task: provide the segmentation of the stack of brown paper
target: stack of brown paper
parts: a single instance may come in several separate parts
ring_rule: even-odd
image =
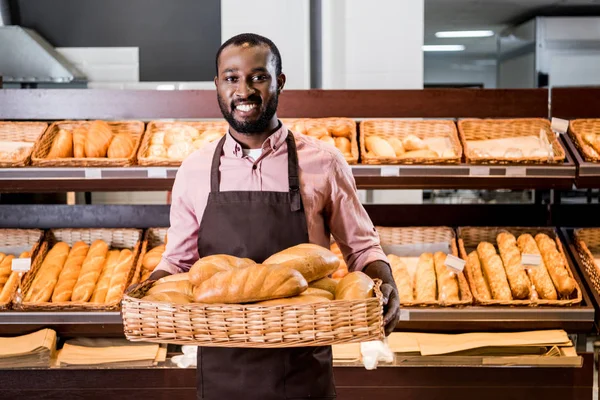
[[[346,363],[351,363],[360,361],[361,358],[360,343],[350,343],[346,344],[341,344],[332,346],[333,359],[335,362]]]
[[[166,358],[166,354],[167,350],[166,345],[162,345],[149,343],[134,343],[130,342],[125,339],[99,339],[79,338],[67,341],[58,354],[56,365],[60,367],[76,367],[85,366],[108,367],[148,367],[155,366],[160,362],[164,362]]]
[[[50,367],[52,359],[56,351],[56,345],[57,339],[56,332],[50,329],[44,329],[30,334],[12,338],[0,338],[0,368],[32,368],[37,367],[46,368]]]

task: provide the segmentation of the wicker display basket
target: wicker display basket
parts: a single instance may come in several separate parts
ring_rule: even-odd
[[[9,168],[24,167],[30,163],[34,145],[47,128],[49,124],[41,122],[4,122],[0,121],[0,142],[24,142],[31,143],[31,147],[18,158],[10,161],[0,159],[0,168]]]
[[[458,229],[460,255],[465,261],[470,252],[476,250],[477,245],[481,242],[485,241],[493,244],[497,248],[496,236],[503,231],[513,234],[517,239],[521,234],[530,234],[535,237],[536,234],[543,233],[556,241],[557,249],[561,253],[570,276],[574,277],[563,249],[561,241],[553,228],[535,227],[530,228],[520,227],[462,227]],[[571,306],[581,303],[582,299],[582,291],[577,281],[575,279],[575,290],[569,299],[551,300],[538,299],[534,300],[484,300],[478,294],[474,279],[465,268],[467,279],[469,282],[475,301],[479,305],[492,306]]]
[[[360,137],[361,163],[377,165],[384,164],[456,164],[460,162],[462,155],[462,147],[458,137],[455,123],[451,120],[366,120],[360,122]],[[421,139],[425,139],[437,137],[448,138],[454,153],[454,157],[441,157],[399,158],[379,157],[368,154],[365,146],[365,138],[374,135],[378,136],[384,139],[394,137],[402,139],[410,135],[414,135]]]
[[[565,159],[565,152],[552,131],[549,120],[538,118],[524,119],[463,119],[458,121],[459,135],[463,145],[466,162],[476,164],[512,164],[516,163],[535,164],[553,164],[562,163]],[[526,136],[532,136],[539,137],[541,129],[544,131],[548,140],[552,147],[553,151],[553,157],[533,157],[511,158],[482,157],[471,154],[469,145],[469,141],[497,139]]]
[[[332,301],[320,303],[272,306],[225,304],[173,304],[140,300],[154,283],[149,281],[142,284],[125,295],[122,305],[125,336],[132,341],[143,341],[163,343],[217,347],[270,348],[316,346],[324,346],[336,344],[380,340],[384,337],[384,331],[382,311],[383,303],[380,287],[382,281],[376,280],[375,297],[365,300]]]
[[[600,293],[600,265],[597,264],[596,259],[600,259],[600,228],[586,228],[582,229],[576,229],[574,232],[575,242],[580,258],[584,264],[585,268],[582,272],[588,276],[594,290]]]
[[[577,119],[570,122],[569,133],[572,138],[575,145],[583,156],[586,161],[596,162],[600,162],[600,155],[597,150],[588,144],[583,138],[586,134],[590,134],[600,135],[600,119]]]
[[[114,135],[121,133],[126,133],[132,136],[135,140],[134,149],[128,158],[109,158],[105,157],[91,158],[68,158],[48,159],[46,158],[51,148],[53,142],[60,129],[73,130],[78,127],[90,125],[90,121],[57,121],[52,124],[41,137],[34,147],[32,158],[32,164],[36,166],[45,167],[122,167],[134,165],[136,161],[136,155],[144,130],[144,123],[140,121],[106,121]]]
[[[302,132],[294,132],[294,125],[302,122],[308,127],[319,125],[325,126],[327,128],[341,124],[347,124],[350,128],[351,134],[347,137],[351,143],[351,157],[345,157],[348,164],[358,164],[359,152],[357,137],[356,122],[352,119],[340,117],[332,117],[328,118],[298,118],[280,119],[293,133],[297,134]]]
[[[31,271],[36,270],[41,262],[41,257],[38,255],[42,252],[45,245],[42,241],[43,237],[43,231],[34,229],[0,229],[0,247],[5,254],[11,254],[18,258],[20,252],[25,248],[31,252]],[[9,308],[17,291],[18,287],[11,292],[7,301],[0,302],[0,310],[4,310]],[[28,276],[31,272],[24,273],[24,280],[27,280]]]
[[[144,243],[143,250],[140,254],[139,262],[136,266],[136,270],[132,279],[131,283],[135,284],[139,283],[142,279],[143,273],[143,260],[146,253],[151,250],[155,247],[166,243],[166,237],[168,228],[149,228],[146,232],[144,238]]]
[[[31,270],[31,274],[24,280],[23,289],[24,299],[47,254],[54,244],[62,241],[72,246],[75,242],[82,241],[89,244],[98,239],[104,240],[110,248],[123,249],[130,249],[133,253],[133,262],[129,274],[126,287],[130,284],[134,274],[139,268],[138,263],[141,262],[140,255],[145,249],[141,230],[137,229],[74,229],[65,228],[49,230],[45,235],[43,251],[39,254],[40,262]],[[40,303],[24,302],[20,303],[15,301],[13,305],[15,309],[27,311],[114,311],[119,309],[120,301],[109,304],[94,304],[87,302],[50,302]]]
[[[395,245],[446,244],[451,255],[458,257],[455,234],[452,228],[446,227],[377,227],[376,228],[379,234],[382,246],[390,244]],[[457,274],[460,300],[456,301],[443,301],[424,302],[420,301],[406,302],[401,303],[402,306],[459,306],[472,304],[473,298],[467,281],[463,272]],[[401,257],[402,254],[395,254]]]
[[[222,120],[217,121],[152,121],[148,123],[146,130],[139,148],[137,157],[139,165],[147,166],[176,167],[181,165],[182,161],[178,160],[173,160],[168,158],[150,157],[147,156],[147,152],[150,145],[152,135],[156,132],[175,126],[189,126],[194,128],[201,132],[211,129],[222,130],[224,134],[227,133],[228,127],[227,121]]]

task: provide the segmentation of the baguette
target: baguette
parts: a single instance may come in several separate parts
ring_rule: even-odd
[[[518,299],[526,299],[530,297],[531,283],[521,263],[521,254],[518,248],[515,236],[507,232],[502,232],[497,235],[498,248],[503,262],[513,298]]]
[[[374,282],[369,276],[364,273],[359,271],[350,273],[340,280],[336,288],[335,299],[338,300],[359,300],[371,298],[373,295]]]
[[[374,156],[379,157],[396,158],[396,153],[391,144],[386,140],[378,136],[370,136],[365,138],[365,144],[366,150],[374,155]]]
[[[193,293],[193,286],[189,281],[185,280],[181,280],[179,281],[173,281],[159,284],[155,283],[145,295],[154,295],[159,293],[170,292],[177,292],[182,294],[192,299]]]
[[[307,295],[301,295],[299,296],[276,299],[263,301],[255,303],[256,305],[267,306],[276,306],[283,305],[281,306],[292,305],[296,305],[309,304],[329,302],[330,300],[326,298],[321,296]]]
[[[113,275],[115,267],[119,259],[120,255],[120,250],[110,250],[107,254],[103,268],[97,284],[93,292],[90,302],[97,304],[101,304],[105,302],[111,279]]]
[[[504,268],[500,257],[491,243],[485,242],[481,242],[477,247],[477,252],[482,264],[482,270],[489,285],[491,294],[493,299],[506,301],[508,300],[512,300],[512,294],[509,286]]]
[[[314,281],[309,284],[309,288],[313,288],[325,290],[329,292],[334,295],[335,295],[335,290],[337,286],[338,282],[335,280],[331,278],[326,277],[320,279],[316,281]]]
[[[126,133],[120,133],[115,136],[112,140],[108,149],[107,154],[108,158],[129,158],[132,154],[134,150],[134,138],[130,134]]]
[[[392,274],[397,287],[401,304],[410,303],[414,301],[413,295],[414,291],[410,276],[406,265],[399,256],[390,254],[387,256],[390,263],[392,270]]]
[[[330,275],[337,270],[340,263],[339,258],[328,249],[314,244],[302,244],[288,248],[273,255],[263,262],[264,265],[277,264],[292,268],[300,272],[309,283]]]
[[[25,302],[39,303],[48,302],[51,298],[59,277],[69,253],[70,248],[68,244],[63,242],[57,242],[47,254],[30,288],[25,297]]]
[[[547,235],[541,233],[535,236],[535,240],[539,248],[548,271],[557,290],[562,296],[567,297],[572,294],[576,287],[575,281],[569,274],[564,258],[557,248],[556,242]]]
[[[92,122],[89,127],[85,143],[85,153],[87,158],[101,158],[106,157],[109,146],[113,136],[112,132],[109,126],[106,122],[97,120]]]
[[[492,299],[490,292],[489,286],[484,277],[479,257],[478,256],[477,251],[473,251],[468,255],[467,260],[465,267],[470,277],[472,277],[473,281],[472,283],[477,293],[477,297],[482,300],[487,301]]]
[[[160,284],[170,282],[174,282],[178,281],[183,280],[189,281],[189,273],[187,272],[185,273],[180,273],[166,276],[156,281],[156,284]]]
[[[85,158],[85,145],[87,134],[87,130],[82,126],[73,129],[73,153],[75,158]]]
[[[123,249],[120,253],[118,261],[114,268],[111,278],[108,291],[106,295],[105,304],[112,304],[120,301],[127,286],[129,275],[133,266],[134,255],[132,251],[128,249]]]
[[[7,281],[4,286],[0,290],[0,304],[8,302],[11,298],[13,292],[17,289],[19,280],[19,273],[16,271],[12,271]],[[30,252],[26,251],[19,255],[19,258],[30,258]],[[0,263],[4,255],[0,252]]]
[[[189,275],[189,281],[193,284],[197,286],[214,275],[219,272],[250,266],[256,264],[252,260],[245,258],[240,258],[232,256],[218,254],[220,255],[213,255],[201,258],[190,268]]]
[[[9,255],[7,256],[3,254],[1,254],[5,257],[2,257],[2,261],[0,263],[0,290],[3,290],[2,289],[6,283],[11,273],[12,265],[12,260],[14,257],[13,255]]]
[[[445,264],[447,255],[442,252],[436,252],[434,255],[434,261],[437,280],[438,294],[438,299],[442,302],[456,302],[460,300],[458,283],[456,274],[449,269]]]
[[[149,271],[153,271],[159,263],[162,257],[162,255],[165,250],[165,244],[163,244],[153,248],[145,254],[142,263],[143,268]]]
[[[319,296],[327,298],[329,300],[334,300],[334,294],[326,290],[308,287],[305,291],[300,294],[300,296]]]
[[[88,302],[92,295],[98,279],[104,265],[106,255],[108,251],[108,246],[103,240],[96,240],[91,245],[84,261],[72,293],[72,301],[79,302]]]
[[[192,302],[191,298],[179,292],[170,291],[168,292],[164,292],[156,293],[152,295],[147,295],[141,300],[160,302],[165,302],[179,304],[188,304]]]
[[[539,266],[528,269],[531,280],[540,298],[547,300],[557,300],[558,296],[555,288],[546,266],[542,259]],[[521,234],[517,241],[521,253],[526,254],[538,254],[541,256],[537,245],[531,234]]]
[[[73,140],[72,133],[67,130],[60,129],[58,133],[54,139],[50,150],[46,157],[47,159],[66,158],[73,156]]]
[[[430,253],[423,253],[419,258],[416,271],[414,288],[415,298],[418,302],[432,302],[437,300],[437,283],[433,255]]]
[[[78,278],[81,268],[90,247],[85,243],[80,241],[73,244],[59,277],[52,296],[52,302],[62,302],[69,301]]]
[[[246,267],[227,270],[217,273],[193,289],[194,301],[202,303],[245,303],[295,296],[307,289],[308,285],[301,273],[291,268],[279,265],[266,265],[259,264]]]

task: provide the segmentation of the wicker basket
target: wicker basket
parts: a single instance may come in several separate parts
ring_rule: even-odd
[[[130,341],[145,341],[163,343],[217,347],[269,348],[316,346],[323,346],[336,344],[380,340],[384,337],[382,309],[383,303],[380,289],[381,281],[376,280],[375,297],[365,300],[334,301],[310,304],[269,306],[224,304],[173,304],[140,300],[154,283],[148,282],[142,284],[124,296],[122,311],[125,335]]]
[[[600,257],[600,228],[587,228],[583,229],[575,229],[574,234],[577,249],[580,257],[585,267],[583,271],[588,276],[593,288],[596,292],[600,293],[600,266],[596,263],[595,259]]]
[[[0,142],[6,141],[13,142],[25,142],[32,143],[32,146],[17,159],[10,161],[0,160],[0,168],[7,168],[22,167],[29,164],[34,145],[39,138],[44,132],[48,126],[48,123],[38,122],[4,122],[0,121]]]
[[[448,244],[451,254],[458,257],[458,253],[454,231],[448,227],[405,227],[401,228],[393,227],[380,227],[376,227],[379,234],[382,245],[391,244],[400,245],[423,244],[427,243],[444,244]],[[421,302],[417,301],[409,302],[404,302],[400,305],[407,306],[459,306],[472,304],[473,298],[467,281],[463,272],[457,274],[460,300],[458,301],[447,301]]]
[[[562,163],[565,158],[565,152],[558,140],[551,130],[551,126],[549,120],[538,118],[532,118],[528,119],[464,119],[458,121],[459,134],[463,145],[466,162],[477,164],[512,164],[516,163],[537,164]],[[497,139],[526,136],[533,136],[538,137],[540,133],[541,128],[546,134],[548,141],[552,146],[554,156],[550,159],[547,157],[533,157],[511,158],[479,157],[471,154],[468,141]]]
[[[227,122],[223,120],[217,121],[179,121],[175,122],[159,121],[152,121],[148,123],[142,142],[139,148],[137,157],[139,165],[148,166],[175,167],[180,166],[182,161],[178,160],[174,160],[167,158],[149,157],[146,155],[149,147],[151,139],[154,133],[170,127],[183,125],[193,127],[201,132],[210,129],[223,130],[224,134],[227,132],[228,126]]]
[[[144,123],[140,121],[106,121],[114,135],[121,133],[126,133],[130,135],[135,139],[134,150],[128,158],[109,158],[105,157],[93,158],[69,158],[49,159],[45,158],[48,154],[51,148],[53,142],[60,129],[73,130],[78,127],[89,125],[90,121],[57,121],[50,126],[38,141],[34,148],[32,158],[32,164],[37,166],[46,167],[121,167],[134,165],[136,161],[136,155],[142,136],[144,129]]]
[[[584,157],[586,161],[596,162],[600,161],[600,154],[594,148],[584,141],[583,136],[587,134],[591,134],[600,135],[600,119],[577,119],[570,122],[569,133],[572,138],[575,145]]]
[[[4,254],[11,254],[18,258],[19,254],[20,248],[26,247],[31,249],[31,271],[35,270],[41,262],[40,254],[44,245],[42,241],[43,237],[43,231],[34,229],[0,229],[0,248],[7,250]],[[15,295],[17,290],[15,289],[10,295],[9,301],[1,302],[0,305],[0,310],[4,310],[9,308]],[[25,274],[23,279],[26,280],[31,272]],[[9,251],[12,247],[15,251]]]
[[[351,134],[347,137],[351,143],[351,157],[345,157],[348,164],[358,164],[359,152],[357,139],[356,122],[352,119],[340,117],[332,117],[330,118],[300,118],[280,119],[293,133],[297,134],[301,132],[294,132],[294,125],[298,123],[303,123],[308,127],[319,125],[325,126],[327,128],[341,124],[347,124],[351,130]]]
[[[378,165],[383,164],[456,164],[460,162],[462,155],[462,147],[458,138],[456,126],[453,120],[368,120],[360,122],[360,137],[361,163]],[[437,137],[447,137],[450,141],[454,155],[453,157],[417,158],[399,158],[379,157],[368,154],[365,145],[365,138],[375,135],[385,139],[395,137],[401,139],[410,135],[414,135],[421,139],[425,139]]]
[[[570,277],[574,277],[563,249],[561,241],[553,228],[533,227],[534,228],[514,227],[462,227],[458,229],[459,241],[459,249],[461,257],[466,260],[469,253],[474,250],[480,242],[486,241],[494,244],[497,249],[496,238],[498,234],[504,231],[512,234],[516,237],[522,234],[530,234],[534,236],[539,233],[544,233],[556,241],[557,248],[563,257]],[[480,305],[491,306],[501,305],[512,306],[571,306],[581,303],[582,299],[582,291],[577,281],[575,280],[576,289],[569,299],[553,300],[535,299],[537,300],[484,300],[478,294],[474,280],[467,269],[467,277],[476,303]]]
[[[139,263],[137,263],[135,272],[131,282],[133,284],[137,284],[142,280],[143,272],[143,260],[146,253],[155,247],[160,245],[165,244],[166,235],[169,228],[149,228],[146,232],[144,238],[144,243],[143,250],[140,254]]]
[[[140,253],[144,250],[143,245],[144,243],[141,230],[135,229],[73,229],[65,228],[51,230],[47,232],[44,241],[45,246],[39,256],[40,261],[36,267],[31,269],[31,274],[24,280],[23,289],[24,296],[28,291],[46,255],[53,245],[60,241],[65,242],[70,246],[79,241],[89,244],[98,239],[104,240],[110,248],[128,249],[132,250],[134,257],[127,281],[129,285],[135,272],[139,268],[138,263],[141,262]],[[13,308],[26,311],[111,311],[118,310],[120,305],[120,301],[110,304],[94,304],[87,302],[76,302],[68,301],[55,303],[51,302],[39,303],[23,302],[21,303],[15,302]]]

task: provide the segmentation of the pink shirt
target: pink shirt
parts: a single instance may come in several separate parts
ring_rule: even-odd
[[[357,196],[355,181],[350,168],[341,154],[335,147],[310,137],[299,134],[295,136],[299,161],[300,187],[306,217],[310,242],[329,248],[331,233],[339,245],[350,271],[360,270],[375,260],[387,260],[380,246],[378,234]],[[171,273],[186,272],[199,257],[197,245],[198,232],[210,190],[210,173],[212,157],[217,145],[217,140],[190,155],[179,168],[173,188],[167,247],[157,268]],[[255,161],[244,155],[241,146],[228,134],[221,158],[220,172],[221,176],[220,191],[288,191],[286,129],[284,125],[264,142],[262,155]]]

